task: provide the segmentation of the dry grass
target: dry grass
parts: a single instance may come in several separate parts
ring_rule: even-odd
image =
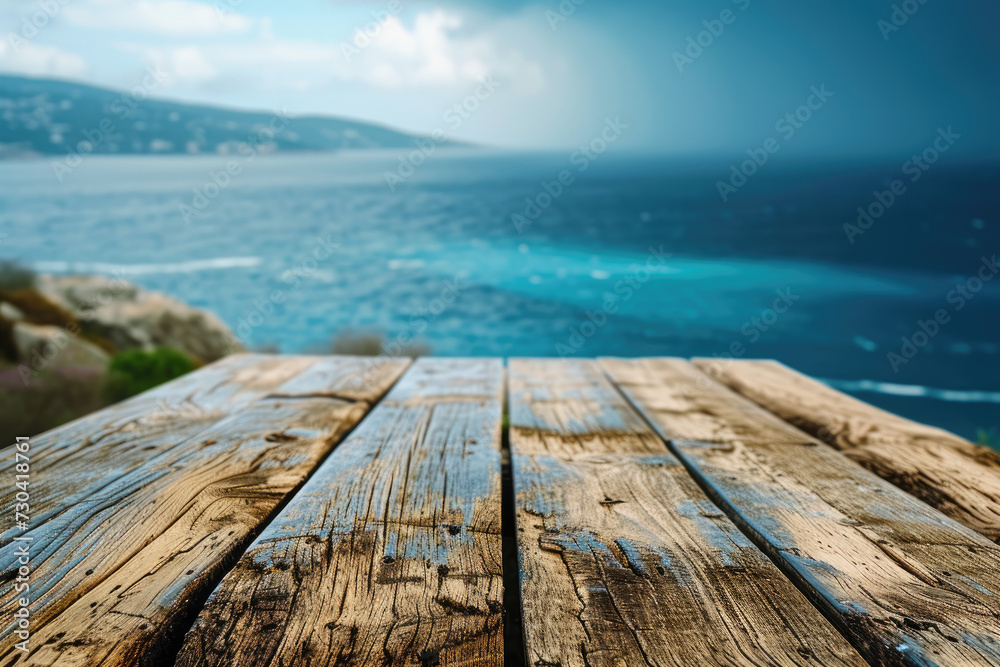
[[[336,354],[362,356],[378,356],[386,354],[393,356],[413,358],[432,355],[432,349],[424,343],[416,342],[401,345],[399,350],[391,349],[385,341],[384,337],[380,332],[362,331],[357,332],[348,330],[337,335],[331,343],[331,353]]]

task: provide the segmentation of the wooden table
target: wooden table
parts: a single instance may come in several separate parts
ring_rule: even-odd
[[[0,625],[0,665],[323,665],[530,665],[534,667],[670,665],[1000,665],[1000,456],[945,432],[896,417],[826,387],[775,362],[664,359],[420,359],[239,355],[21,444],[30,467],[28,526],[16,526],[15,446],[4,450],[10,473],[2,491],[8,524],[0,535],[3,621]],[[27,599],[28,628],[14,615]]]

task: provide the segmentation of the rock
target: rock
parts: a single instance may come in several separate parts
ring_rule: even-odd
[[[110,356],[102,349],[76,336],[63,328],[46,325],[35,325],[24,322],[15,322],[13,326],[13,339],[19,358],[33,371],[38,372],[71,366],[84,366],[98,368],[103,371],[109,364]]]
[[[59,276],[44,274],[36,277],[36,289],[51,300],[66,309],[77,314],[95,309],[101,305],[115,300],[128,301],[137,299],[140,288],[129,282],[97,275],[81,275]]]
[[[229,328],[214,314],[187,305],[162,293],[145,290],[126,281],[98,276],[62,276],[42,275],[37,278],[37,288],[42,294],[66,308],[78,318],[84,330],[91,331],[108,339],[120,350],[139,348],[150,350],[159,347],[169,347],[180,351],[197,360],[210,362],[243,349]]]
[[[0,317],[9,321],[21,321],[25,319],[24,313],[10,303],[2,302],[0,305]]]

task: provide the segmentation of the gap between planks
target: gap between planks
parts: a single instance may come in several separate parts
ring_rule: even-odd
[[[683,359],[603,359],[602,366],[670,446],[702,487],[810,598],[873,665],[1000,665],[1000,614],[995,603],[1000,595],[1000,547],[943,515],[706,376]]]
[[[529,664],[592,667],[598,665],[864,665],[856,651],[754,544],[708,499],[641,416],[625,400],[592,360],[512,359],[509,366],[510,434],[515,487],[525,648]]]
[[[500,455],[503,366],[499,360],[426,358],[417,362],[359,427],[325,462],[257,539],[208,600],[186,638],[176,664],[181,667],[258,664],[367,665],[504,665]]]
[[[702,371],[795,426],[842,451],[847,457],[950,517],[1000,544],[1000,453],[972,443],[944,430],[917,423],[877,408],[833,389],[774,361],[696,359],[692,362]]]
[[[231,378],[211,388],[251,385],[259,389],[246,400],[232,402],[232,391],[219,395],[233,413],[187,439],[183,430],[171,440],[162,440],[154,427],[158,453],[101,488],[87,487],[75,492],[80,498],[34,531],[43,561],[35,560],[32,585],[42,595],[33,601],[32,650],[28,657],[31,665],[157,664],[171,647],[229,564],[344,433],[354,426],[405,369],[407,362],[394,362],[376,368],[357,358],[332,357],[321,359],[283,358],[252,358],[246,366],[239,359],[222,368],[237,368]],[[142,421],[133,432],[143,452],[150,447]],[[327,390],[355,398],[356,402],[322,396]],[[4,635],[4,656],[11,656],[12,637]],[[183,388],[198,380],[177,383]],[[135,411],[125,405],[126,416]]]
[[[917,658],[929,657],[931,663],[941,658],[933,655],[936,645],[927,642],[927,636],[938,632],[944,633],[954,628],[933,619],[921,618],[910,613],[906,607],[913,599],[901,594],[902,605],[893,598],[891,605],[898,605],[892,610],[899,613],[884,614],[874,620],[870,618],[859,621],[856,627],[845,623],[845,619],[853,619],[858,610],[849,607],[845,609],[830,607],[829,594],[842,582],[824,579],[823,574],[830,574],[828,569],[819,568],[818,574],[815,567],[825,564],[829,568],[831,564],[820,561],[809,562],[810,556],[796,560],[799,555],[775,538],[775,533],[759,529],[764,516],[764,524],[775,519],[773,515],[753,503],[754,498],[747,498],[740,494],[746,490],[737,485],[714,484],[712,480],[727,479],[721,468],[701,465],[706,459],[716,463],[717,456],[730,455],[735,448],[745,448],[755,453],[758,458],[757,463],[771,464],[770,456],[782,449],[787,449],[794,445],[800,448],[808,438],[779,420],[772,421],[773,416],[747,402],[734,405],[728,395],[737,396],[726,391],[718,396],[727,396],[713,406],[710,400],[706,403],[698,403],[715,391],[715,387],[708,385],[708,389],[702,388],[703,396],[672,396],[677,402],[665,408],[655,401],[645,417],[635,417],[635,412],[621,400],[620,387],[613,387],[613,393],[619,400],[608,394],[601,402],[594,402],[593,398],[575,397],[571,400],[559,399],[568,405],[575,404],[562,412],[542,411],[542,416],[533,416],[532,429],[553,420],[558,427],[554,429],[539,429],[539,433],[544,432],[546,450],[550,453],[554,468],[567,467],[579,474],[578,468],[597,465],[592,476],[611,462],[599,456],[595,459],[591,450],[595,448],[599,451],[601,446],[600,437],[595,438],[593,433],[614,433],[615,438],[633,438],[632,446],[649,447],[650,451],[638,456],[629,456],[627,461],[619,462],[622,469],[627,469],[638,461],[653,454],[654,444],[659,446],[659,455],[671,456],[664,453],[663,442],[646,425],[646,417],[667,440],[672,440],[670,446],[693,476],[721,507],[749,534],[796,583],[852,640],[870,659],[877,655],[879,660],[896,661],[902,664],[917,664]],[[185,428],[194,433],[216,427],[224,422],[223,406],[214,404],[200,411],[190,412],[187,400],[172,403],[169,394],[162,392],[152,392],[155,402],[147,394],[119,407],[120,412],[114,417],[115,421],[94,429],[99,433],[98,440],[106,443],[109,451],[114,454],[109,458],[119,464],[118,473],[125,477],[131,475],[137,479],[145,481],[150,473],[135,472],[142,459],[139,453],[145,451],[142,447],[153,447],[159,457],[175,449],[184,439],[177,434],[183,434]],[[313,380],[308,380],[309,372],[300,374],[295,378],[298,385],[289,380],[280,390],[260,392],[262,385],[261,377],[265,376],[255,364],[261,363],[261,358],[248,356],[241,358],[234,358],[221,364],[216,364],[202,372],[213,372],[219,381],[210,388],[226,387],[226,380],[220,379],[226,372],[241,373],[242,381],[229,388],[233,391],[223,392],[230,408],[255,404],[260,406],[283,401],[294,401],[303,407],[313,401],[326,405],[323,401],[342,403],[353,400],[364,401],[365,388],[338,387],[333,389],[337,382],[338,373],[322,369],[312,360]],[[861,522],[854,528],[877,549],[867,552],[878,559],[880,554],[888,561],[888,565],[884,564],[890,570],[895,567],[909,574],[926,587],[937,588],[953,584],[964,591],[978,586],[985,590],[981,578],[970,577],[968,569],[964,570],[962,564],[943,572],[923,564],[919,553],[915,556],[911,544],[897,545],[886,539],[879,527],[868,529]],[[73,436],[67,434],[83,434],[82,428],[91,428],[99,423],[96,419],[90,423],[83,419],[84,425],[72,424],[46,435],[51,442],[51,447],[46,448],[47,457],[39,457],[39,461],[49,470],[58,468],[59,460],[52,458],[54,452],[62,452],[66,461],[74,461],[76,466],[84,462],[97,463],[94,452],[98,448],[81,446],[72,444],[79,435]],[[461,390],[450,389],[443,391],[434,391],[434,380],[415,387],[409,396],[400,395],[398,404],[408,409],[414,409],[429,400],[444,409],[448,403],[461,404],[463,400]],[[136,648],[146,641],[151,646],[163,640],[154,637],[156,631],[143,635],[140,631],[141,641],[128,647],[141,622],[127,621],[119,625],[101,626],[102,633],[109,626],[113,632],[124,633],[130,637],[123,641],[124,648],[116,647],[112,650],[125,661],[119,664],[140,664],[144,658]],[[87,485],[85,480],[65,475],[57,475],[54,487],[61,489],[78,502],[102,486]],[[92,656],[99,655],[104,648],[81,650],[77,646],[60,652],[59,661],[50,664],[101,664]],[[996,635],[987,635],[987,639],[979,649],[979,653],[968,653],[965,647],[956,650],[950,657],[966,659],[970,664],[986,664],[994,658],[995,644],[991,645],[989,639]],[[58,496],[51,491],[42,498],[42,510],[51,519],[62,520],[72,527],[72,516],[68,522],[64,514],[73,512],[52,501]],[[907,633],[913,634],[913,645],[906,648],[912,653],[908,656],[905,650],[885,655],[886,639],[898,636],[908,637]],[[617,549],[610,547],[610,555],[616,559],[619,566],[628,568],[636,576],[642,574],[643,568],[633,569],[634,564],[629,559],[629,550],[616,542]],[[165,592],[179,600],[187,600],[188,614],[198,609],[198,595],[175,587]],[[164,626],[173,624],[170,632],[176,633],[178,626],[183,628],[185,623],[176,619],[183,619],[183,614],[173,616],[173,621],[164,623],[161,611],[145,616],[140,615],[140,619],[151,620]],[[760,429],[774,439],[768,444],[753,444],[747,447],[747,424],[753,429]],[[127,590],[135,590],[149,584],[147,580],[151,577],[155,580],[154,572],[145,572],[141,566],[129,575],[138,582],[127,585]],[[662,367],[670,370],[667,376],[695,381],[696,386],[704,383],[698,376],[689,376],[671,362]],[[537,487],[539,473],[544,477],[551,474],[551,468],[542,470],[533,468],[521,473],[521,479],[530,480],[534,474]],[[85,618],[88,610],[81,608],[80,619],[84,619],[85,632],[89,638],[100,634]],[[815,501],[810,494],[802,495],[803,489],[792,489],[781,488],[780,491],[792,493],[792,497],[799,501],[803,499]],[[849,466],[843,469],[838,467],[842,463],[836,455],[828,460],[836,463],[829,469],[844,472],[849,476],[856,474]],[[155,575],[164,578],[171,572],[169,559],[158,568]],[[611,653],[598,651],[588,656],[590,665],[599,664],[601,655],[608,657]],[[982,552],[982,561],[990,565],[995,565],[995,550]],[[623,486],[643,477],[638,471],[624,475]],[[254,515],[252,519],[258,532],[269,519]],[[273,505],[270,517],[280,510],[284,500],[290,497],[291,491],[286,493],[279,502]],[[960,633],[956,634],[967,642],[976,640],[981,628],[974,628],[971,635],[964,637]],[[660,495],[666,498],[677,485],[683,488],[683,481],[676,481]],[[153,409],[157,418],[142,423],[143,414]],[[119,571],[128,569],[126,563],[112,570],[109,576],[118,576]],[[609,504],[605,507],[614,510],[619,504],[608,495]],[[220,565],[216,564],[213,576],[217,582],[221,576]],[[416,529],[427,526],[423,520],[419,519],[411,524]],[[309,418],[303,418],[301,412],[296,418],[307,424],[303,431],[308,431]],[[668,424],[675,437],[667,438],[664,424]],[[494,526],[484,531],[486,535],[495,537],[496,528]],[[654,421],[649,415],[656,410],[663,421]],[[559,384],[561,378],[552,374],[551,381],[554,387]],[[0,545],[9,544],[9,536],[4,535],[0,540]],[[625,394],[635,402],[635,393],[625,389]],[[139,599],[142,595],[132,595],[141,604],[148,604],[148,600]],[[814,553],[824,554],[822,545],[817,545]],[[279,376],[270,371],[269,381],[273,382]],[[686,472],[681,469],[681,478],[691,482]],[[601,430],[601,424],[607,425],[614,423],[614,428]],[[942,578],[953,576],[961,583],[952,582]],[[686,439],[698,442],[684,442],[683,433],[694,437]],[[656,475],[649,483],[650,488],[656,487]],[[782,423],[787,431],[775,426],[774,421]],[[254,537],[255,532],[251,531],[244,544]],[[116,596],[109,594],[95,597],[99,605],[99,598]],[[781,477],[789,473],[778,466]],[[100,452],[104,460],[108,460],[108,452]],[[91,436],[87,436],[84,442],[92,445]],[[124,493],[134,493],[136,489],[124,489]],[[131,441],[129,428],[138,428],[138,432],[131,432]],[[171,424],[180,424],[178,429],[170,428]],[[510,433],[513,433],[514,421],[512,417]],[[250,370],[257,368],[256,379]],[[871,492],[879,495],[880,486]],[[857,594],[849,585],[845,585],[846,589]],[[959,614],[962,624],[968,619]],[[263,433],[265,423],[261,420],[260,425]],[[928,518],[917,512],[922,521]],[[419,657],[420,654],[411,654],[408,658]],[[896,572],[892,572],[890,578],[900,575]],[[476,528],[470,528],[469,533],[476,533]],[[282,358],[284,363],[288,363],[290,358]],[[312,470],[319,472],[314,462]],[[805,487],[811,494],[815,489]],[[652,436],[649,442],[643,439],[648,436]],[[177,565],[177,574],[183,569]],[[150,479],[158,480],[154,473]],[[640,363],[651,360],[641,360],[633,363]],[[985,583],[992,586],[995,582],[991,581]],[[526,627],[524,631],[529,632],[533,629]],[[428,659],[431,654],[427,653],[423,657]],[[803,471],[793,470],[793,475]],[[700,493],[702,489],[695,488],[695,492]],[[618,590],[628,590],[626,585]],[[232,368],[220,373],[220,369]],[[252,415],[253,411],[248,409],[247,414]],[[572,495],[573,489],[565,492]],[[496,626],[491,632],[496,635]],[[400,521],[399,526],[408,525]],[[90,609],[99,608],[91,604]],[[202,587],[207,595],[208,588]],[[862,598],[869,591],[863,591]],[[945,659],[950,656],[944,652]],[[262,412],[259,417],[265,418]],[[265,417],[271,419],[272,414]],[[878,573],[880,577],[886,573]],[[823,511],[829,510],[822,506]],[[292,499],[298,498],[298,493]],[[936,545],[946,547],[951,545]]]

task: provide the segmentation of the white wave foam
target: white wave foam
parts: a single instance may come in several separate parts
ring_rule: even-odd
[[[202,271],[258,267],[262,261],[260,257],[228,257],[172,263],[125,264],[78,262],[38,262],[33,265],[34,270],[41,273],[72,274],[98,274],[127,276],[181,273],[192,273]]]
[[[388,261],[388,269],[393,271],[398,270],[408,270],[424,268],[425,264],[424,260],[420,259],[393,259]]]
[[[855,381],[822,379],[824,383],[839,390],[851,392],[871,392],[891,395],[911,397],[922,397],[954,402],[969,402],[1000,403],[1000,392],[965,390],[952,390],[932,388],[919,385],[911,385],[865,380],[859,380]]]

